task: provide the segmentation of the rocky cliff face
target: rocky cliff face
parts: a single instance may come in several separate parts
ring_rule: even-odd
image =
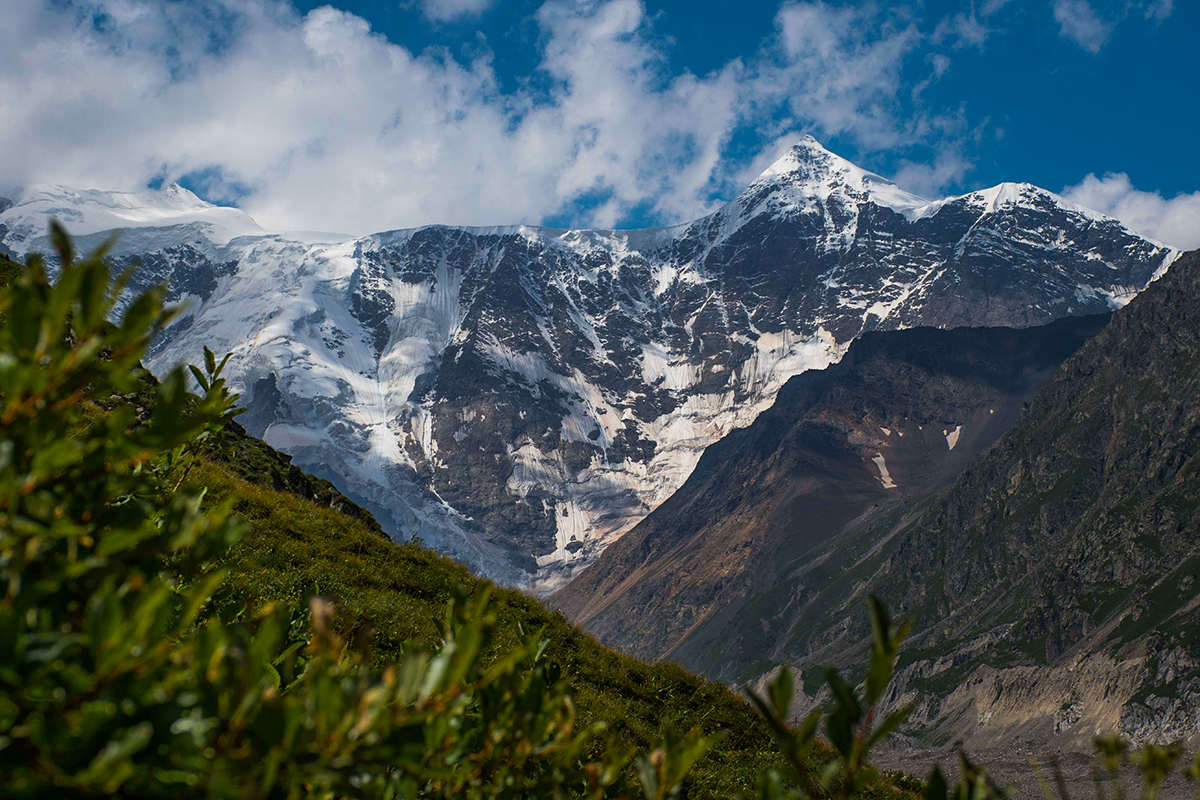
[[[551,599],[603,640],[647,659],[668,658],[729,681],[751,677],[792,632],[793,615],[826,574],[793,586],[793,571],[813,568],[812,554],[849,528],[870,528],[869,521],[910,515],[1004,433],[1061,362],[1108,321],[1108,315],[1069,319],[1030,329],[992,328],[923,329],[868,333],[853,342],[841,363],[792,378],[779,394],[773,407],[708,449],[686,483],[585,572]],[[879,546],[868,536],[863,547]]]
[[[228,369],[249,410],[242,424],[369,508],[394,535],[416,535],[493,577],[545,589],[561,584],[683,484],[704,448],[769,408],[788,377],[838,361],[851,341],[867,331],[921,326],[1039,325],[1064,316],[1094,314],[1120,306],[1170,263],[1177,253],[1033,186],[1012,184],[930,203],[804,139],[735,200],[711,216],[680,227],[639,231],[564,231],[530,227],[478,228],[431,227],[352,238],[316,234],[265,234],[238,210],[210,207],[179,188],[134,196],[43,187],[23,191],[0,217],[0,243],[18,253],[40,246],[46,215],[54,214],[95,243],[113,229],[124,229],[113,257],[142,267],[140,280],[164,279],[191,308],[156,345],[152,368],[196,357],[203,345],[234,353]]]
[[[823,663],[853,663],[867,646],[863,599],[872,592],[915,622],[891,702],[915,702],[914,731],[933,742],[963,741],[975,749],[1018,740],[1084,747],[1095,733],[1118,731],[1138,741],[1166,741],[1200,735],[1200,315],[1200,253],[1188,253],[1069,358],[993,446],[985,450],[944,490],[928,479],[913,496],[858,503],[863,514],[845,523],[838,519],[816,543],[802,536],[841,501],[830,490],[799,519],[761,512],[784,507],[803,482],[796,472],[774,481],[774,465],[797,463],[811,451],[798,432],[819,421],[808,409],[784,433],[770,432],[774,411],[711,449],[730,448],[710,476],[705,459],[687,484],[556,599],[607,639],[644,654],[678,659],[712,675],[745,681],[787,662],[815,675]],[[715,508],[727,500],[729,515],[775,546],[763,567],[747,559],[715,577],[682,569],[684,549],[661,544],[698,539],[672,512],[698,501]],[[860,442],[884,413],[893,432],[899,425],[891,387],[870,404],[836,401],[835,408],[855,409]],[[902,385],[932,398],[928,376],[916,370],[902,376]],[[875,436],[890,474],[906,475],[889,448],[892,437]],[[937,427],[964,436],[972,429],[947,413]],[[729,563],[735,550],[726,539],[705,561]],[[665,595],[654,590],[657,575],[679,575]],[[800,532],[801,547],[789,553],[784,544]],[[764,458],[753,454],[755,442],[767,443]],[[946,347],[945,366],[953,370],[953,350]],[[740,579],[741,593],[725,588]],[[792,401],[790,386],[778,402]]]

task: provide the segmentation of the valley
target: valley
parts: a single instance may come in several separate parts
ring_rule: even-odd
[[[1023,331],[910,331],[861,337],[838,366],[792,379],[771,411],[710,449],[684,487],[553,599],[604,640],[647,658],[674,660],[731,683],[754,682],[781,664],[794,664],[819,683],[823,664],[850,664],[863,653],[870,633],[856,611],[868,593],[915,621],[888,703],[912,704],[911,731],[919,742],[987,751],[1013,744],[1086,753],[1093,735],[1116,730],[1136,743],[1168,743],[1200,734],[1200,688],[1196,572],[1200,562],[1195,479],[1198,427],[1194,398],[1200,368],[1193,316],[1200,300],[1200,257],[1190,252],[1101,329],[1101,319],[1073,321],[1076,337],[1061,323]],[[1025,368],[1027,377],[1008,384],[1008,398],[956,388],[981,380],[980,368],[1003,353]],[[1053,344],[1041,354],[998,343],[1006,336]],[[938,460],[913,459],[913,436],[918,455],[943,436]],[[923,336],[938,345],[907,349],[904,340]],[[821,701],[801,685],[801,705]],[[870,455],[889,465],[887,480]]]

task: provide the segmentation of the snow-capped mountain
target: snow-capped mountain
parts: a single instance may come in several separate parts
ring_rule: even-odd
[[[229,368],[248,409],[242,424],[373,510],[389,531],[420,537],[495,578],[549,590],[585,565],[683,483],[705,447],[767,409],[788,377],[836,361],[864,330],[920,326],[1003,325],[1023,327],[1119,307],[1167,267],[1178,253],[1037,187],[1014,183],[930,203],[840,158],[806,136],[730,204],[708,217],[678,227],[630,231],[568,231],[524,226],[481,228],[434,226],[358,237],[265,233],[238,210],[210,206],[179,187],[128,195],[41,187],[21,193],[0,216],[0,243],[19,254],[40,246],[47,215],[57,215],[88,244],[124,227],[113,257],[143,262],[141,281],[169,279],[173,295],[192,304],[154,349],[153,370],[196,357],[203,346],[234,353]]]
[[[241,209],[211,205],[181,186],[173,184],[162,189],[134,192],[78,191],[61,185],[42,185],[26,187],[0,208],[3,212],[0,235],[8,249],[23,251],[45,233],[47,220],[55,216],[76,236],[123,229],[156,228],[192,228],[202,233],[206,241],[222,246],[237,236],[264,234],[263,230]]]

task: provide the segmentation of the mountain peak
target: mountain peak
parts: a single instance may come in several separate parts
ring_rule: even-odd
[[[165,228],[188,225],[202,225],[206,237],[214,243],[223,244],[238,236],[264,234],[263,230],[239,208],[212,205],[176,182],[157,189],[147,188],[133,192],[82,190],[55,184],[30,185],[15,193],[12,204],[0,211],[0,223],[6,230],[4,245],[21,255],[45,235],[50,218],[57,218],[66,224],[74,235],[81,236],[105,231],[138,228]]]
[[[161,187],[158,191],[159,194],[167,198],[177,199],[180,203],[202,208],[211,208],[216,206],[204,200],[190,190],[173,181],[170,185]]]
[[[759,180],[767,177],[800,172],[813,176],[822,175],[840,170],[844,166],[855,166],[826,148],[811,134],[806,134],[797,141],[765,171],[760,175]]]
[[[769,192],[774,200],[786,207],[807,207],[813,200],[824,204],[833,195],[843,202],[856,205],[869,200],[877,205],[890,208],[909,217],[915,216],[920,208],[929,204],[928,200],[903,189],[890,180],[860,167],[827,149],[812,135],[806,134],[759,176],[742,195],[754,199],[751,209],[761,206],[764,191]]]
[[[798,148],[832,154],[817,138],[810,134],[804,134],[792,147],[793,150]]]

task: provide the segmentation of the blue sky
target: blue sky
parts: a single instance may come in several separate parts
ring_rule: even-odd
[[[833,150],[926,196],[942,196],[1011,180],[1035,183],[1122,219],[1137,230],[1180,246],[1200,246],[1200,159],[1194,146],[1200,81],[1191,56],[1200,23],[1200,3],[1165,0],[930,0],[924,3],[704,2],[609,0],[346,0],[332,4],[270,0],[16,0],[0,39],[0,186],[56,181],[79,187],[129,189],[176,179],[214,202],[238,203],[267,227],[369,231],[431,223],[494,224],[525,222],[570,226],[633,227],[682,221],[708,212],[735,193],[800,135],[811,132]]]
[[[943,47],[929,41],[901,65],[905,88],[912,88],[929,76],[927,57],[940,53],[951,60],[944,73],[922,93],[929,105],[950,109],[961,106],[979,142],[969,149],[972,168],[963,178],[945,184],[947,190],[965,190],[1007,181],[1027,181],[1055,190],[1076,183],[1088,173],[1126,172],[1137,186],[1170,195],[1200,190],[1200,158],[1194,133],[1200,126],[1200,73],[1193,52],[1200,32],[1200,2],[1134,4],[1099,0],[1088,4],[1100,24],[1099,30],[1064,32],[1052,2],[1007,2],[989,17],[983,14],[986,3],[933,0],[925,3],[891,4],[907,13],[930,41],[940,23],[973,11],[985,37],[977,46],[945,38]],[[431,19],[419,2],[363,0],[338,5],[370,21],[375,30],[412,49],[448,48],[462,59],[477,50],[481,33],[494,55],[497,74],[505,91],[515,91],[537,70],[538,29],[532,18],[542,3],[538,0],[503,0],[479,5],[484,9],[447,20]],[[773,33],[781,3],[768,0],[742,0],[736,3],[675,0],[644,3],[673,75],[687,70],[700,76],[757,51]],[[884,173],[905,157],[921,157],[921,150],[866,152],[852,136],[821,136],[826,147]],[[303,11],[321,6],[323,2],[298,3]]]

